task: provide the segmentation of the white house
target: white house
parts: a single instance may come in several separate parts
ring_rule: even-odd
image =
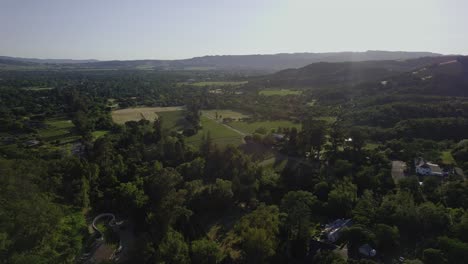
[[[427,162],[422,158],[418,158],[416,159],[415,160],[415,165],[416,173],[420,175],[430,176],[428,175],[435,176],[442,176],[443,174],[441,169],[439,166],[439,165],[433,163]]]

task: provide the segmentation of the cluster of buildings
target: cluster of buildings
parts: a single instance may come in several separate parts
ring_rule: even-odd
[[[429,176],[445,177],[451,174],[462,176],[464,178],[465,176],[460,168],[455,167],[453,168],[442,168],[438,164],[428,161],[421,157],[419,157],[414,159],[414,173],[420,177]],[[396,182],[410,175],[408,167],[406,163],[402,161],[392,161],[392,177],[394,180]]]
[[[443,172],[439,165],[434,163],[428,162],[422,158],[420,157],[414,160],[416,174],[424,176],[447,176],[449,172]]]
[[[341,236],[344,229],[348,227],[351,227],[353,223],[352,219],[348,219],[340,218],[342,219],[337,219],[330,223],[325,225],[321,233],[321,239],[312,241],[311,246],[314,248],[313,251],[319,250],[334,250],[343,251],[343,249],[339,249],[336,244],[339,240]],[[370,244],[366,243],[359,246],[358,251],[362,258],[374,258],[377,254],[377,252]],[[347,248],[344,250],[347,255]]]

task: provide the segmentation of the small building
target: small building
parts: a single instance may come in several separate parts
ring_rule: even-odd
[[[343,228],[348,227],[352,225],[352,219],[337,219],[331,223],[327,224],[322,232],[322,234],[326,237],[327,241],[328,241],[332,243],[336,242],[339,238],[341,234],[341,232]]]
[[[427,176],[443,176],[443,173],[439,165],[429,162],[425,161],[422,157],[415,159],[415,170],[417,174]]]

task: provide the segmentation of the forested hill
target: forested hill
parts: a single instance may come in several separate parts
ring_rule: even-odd
[[[298,69],[289,69],[278,72],[272,75],[266,76],[260,79],[268,85],[275,86],[346,86],[355,85],[360,83],[379,80],[393,76],[398,76],[403,73],[415,71],[422,68],[449,62],[459,58],[455,56],[440,56],[438,57],[424,57],[415,59],[403,60],[361,61],[363,62],[342,62],[334,63],[326,62],[314,63]]]
[[[18,62],[20,66],[25,66],[23,62],[33,63],[36,65],[28,65],[31,67],[68,68],[107,69],[129,69],[152,70],[215,70],[238,71],[253,71],[263,73],[269,73],[290,68],[296,68],[303,67],[311,63],[324,62],[343,62],[347,61],[351,62],[385,60],[403,60],[424,57],[437,57],[442,55],[440,54],[425,52],[403,52],[381,51],[368,51],[364,52],[342,52],[320,53],[287,53],[267,55],[226,55],[197,57],[188,59],[174,60],[126,60],[96,61],[60,60],[48,60],[30,59],[7,57],[0,57],[0,59],[8,60],[10,68],[13,62]]]
[[[462,56],[443,62],[430,65],[408,73],[397,76],[395,76],[387,81],[387,85],[393,89],[395,93],[406,93],[431,95],[454,96],[468,96],[468,56]]]

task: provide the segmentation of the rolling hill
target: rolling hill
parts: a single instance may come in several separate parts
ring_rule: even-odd
[[[456,60],[457,56],[440,56],[438,57],[426,57],[414,59],[402,60],[367,61],[357,62],[324,62],[314,63],[298,69],[289,69],[278,72],[264,77],[259,81],[268,86],[276,86],[280,87],[287,86],[305,87],[309,86],[353,86],[365,82],[376,81],[419,69],[430,65],[444,63],[451,61]]]
[[[0,60],[34,63],[31,67],[40,65],[52,68],[59,68],[64,67],[68,69],[72,68],[99,69],[116,69],[151,70],[211,70],[234,71],[253,71],[261,73],[272,73],[280,70],[303,67],[312,63],[323,62],[354,62],[384,60],[403,60],[424,57],[439,57],[441,54],[426,52],[372,51],[364,52],[342,52],[320,53],[287,53],[267,55],[231,55],[207,56],[178,60],[120,60],[103,61],[87,60],[35,59],[8,57],[0,57]]]

